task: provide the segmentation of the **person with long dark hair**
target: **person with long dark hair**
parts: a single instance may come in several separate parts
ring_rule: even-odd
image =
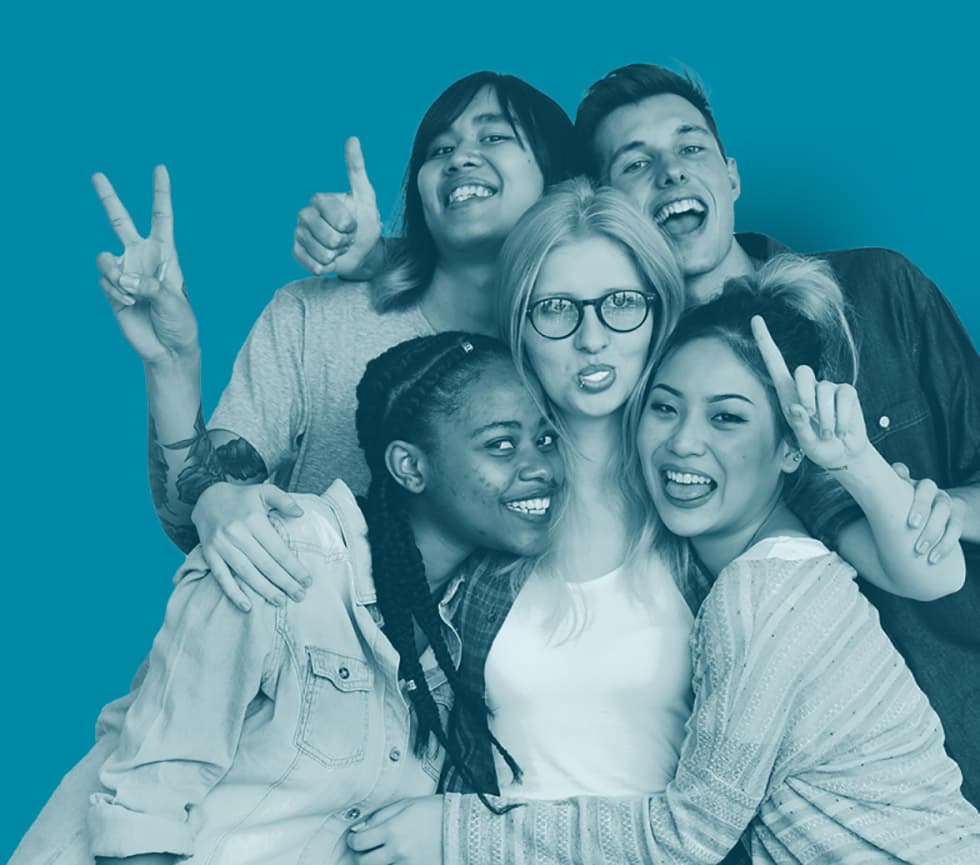
[[[321,496],[301,495],[302,517],[273,519],[278,534],[316,577],[305,602],[274,606],[250,590],[252,612],[241,612],[212,577],[198,547],[182,567],[144,676],[94,790],[63,787],[15,853],[12,864],[125,861],[130,865],[175,862],[282,863],[351,861],[343,835],[357,818],[393,800],[434,792],[445,756],[466,777],[470,774],[446,734],[446,719],[454,699],[458,711],[485,713],[484,701],[460,686],[456,669],[461,644],[450,620],[462,573],[478,567],[477,549],[530,558],[544,550],[562,473],[555,433],[519,379],[505,345],[484,335],[449,332],[400,343],[369,363],[357,390],[356,432],[372,479],[360,504],[343,481],[337,481]],[[85,812],[88,796],[87,830],[74,819]]]
[[[494,333],[491,275],[500,246],[517,220],[547,186],[576,172],[571,122],[558,104],[517,77],[481,71],[454,82],[433,102],[419,125],[406,174],[403,238],[373,283],[305,279],[282,287],[262,313],[239,354],[232,377],[206,427],[201,402],[200,348],[174,241],[169,179],[163,167],[156,169],[153,228],[147,238],[141,238],[105,175],[96,175],[95,184],[124,250],[123,255],[100,254],[101,282],[123,332],[145,364],[150,418],[150,480],[157,514],[170,537],[185,551],[199,541],[206,560],[233,599],[246,604],[231,571],[269,599],[282,600],[284,590],[297,599],[310,581],[294,555],[285,549],[267,516],[271,508],[295,515],[298,507],[285,491],[318,493],[339,476],[359,493],[367,484],[367,472],[354,435],[354,390],[368,360],[401,340],[448,330]]]

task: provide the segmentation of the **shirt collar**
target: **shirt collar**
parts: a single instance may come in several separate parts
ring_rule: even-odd
[[[751,232],[740,232],[735,235],[736,241],[757,266],[779,254],[793,252],[790,248],[779,241],[767,235]]]
[[[338,515],[344,542],[348,549],[353,565],[353,578],[356,602],[361,605],[373,605],[377,603],[377,590],[371,574],[371,554],[367,536],[367,524],[356,498],[344,482],[338,479],[321,496],[335,511]],[[438,606],[443,620],[449,622],[459,604],[461,596],[460,587],[465,581],[465,573],[460,573],[449,581]]]

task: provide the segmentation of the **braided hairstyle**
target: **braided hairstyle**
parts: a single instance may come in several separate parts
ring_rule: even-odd
[[[512,756],[490,732],[485,720],[489,711],[482,696],[476,694],[460,680],[442,634],[442,621],[428,585],[423,562],[407,514],[408,493],[396,482],[386,467],[385,456],[389,442],[402,439],[426,448],[433,445],[432,421],[435,416],[451,414],[460,404],[461,396],[494,358],[510,361],[510,351],[501,341],[479,334],[448,332],[403,341],[369,362],[357,389],[356,430],[372,478],[367,495],[361,503],[368,529],[373,573],[384,630],[400,657],[399,674],[405,680],[418,723],[414,751],[422,756],[433,735],[447,752],[447,760],[475,790],[479,786],[444,726],[422,670],[414,630],[416,623],[429,641],[439,665],[453,688],[458,711],[470,712],[517,779],[521,773]],[[479,798],[489,807],[496,810],[481,793]]]

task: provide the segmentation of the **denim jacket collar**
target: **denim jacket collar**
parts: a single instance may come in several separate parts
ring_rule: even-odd
[[[377,604],[377,592],[371,573],[371,554],[367,536],[367,525],[354,494],[342,480],[336,480],[320,497],[336,513],[340,525],[346,529],[343,539],[352,561],[353,567],[355,600],[360,606],[372,606]],[[449,582],[438,605],[444,620],[448,622],[457,603],[460,588],[466,579],[461,572]]]

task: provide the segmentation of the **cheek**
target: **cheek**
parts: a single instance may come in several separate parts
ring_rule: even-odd
[[[565,344],[571,342],[571,338],[564,340],[547,340],[532,330],[525,335],[524,345],[528,362],[535,373],[547,389],[548,382],[556,379],[562,366],[566,365],[569,354],[565,349]]]
[[[642,370],[649,352],[653,334],[653,325],[649,318],[640,329],[631,333],[617,335],[617,347],[622,357],[630,363],[631,367],[636,367],[637,371]]]
[[[436,188],[438,181],[438,171],[427,162],[419,171],[416,181],[416,185],[419,193],[423,208],[427,216],[435,201],[436,197]]]
[[[518,163],[515,167],[515,175],[520,178],[522,188],[532,200],[537,200],[544,191],[544,180],[543,175],[532,153],[528,151],[520,151]]]

